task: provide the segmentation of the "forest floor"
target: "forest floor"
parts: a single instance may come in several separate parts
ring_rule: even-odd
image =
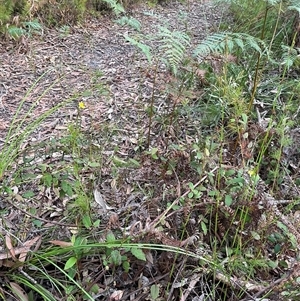
[[[191,37],[191,50],[207,36],[228,22],[225,8],[215,6],[209,1],[188,1],[184,3],[172,2],[152,7],[141,4],[128,9],[128,14],[140,22],[140,30],[117,24],[112,15],[90,18],[83,25],[50,30],[16,42],[1,41],[0,100],[0,148],[18,147],[17,153],[12,149],[13,162],[1,177],[3,190],[0,201],[3,247],[0,252],[3,267],[7,269],[16,268],[16,257],[24,245],[39,253],[54,246],[62,247],[75,236],[91,242],[106,242],[110,233],[118,240],[135,244],[153,244],[154,250],[144,248],[146,262],[134,250],[121,252],[127,259],[111,259],[111,254],[98,253],[77,258],[77,273],[73,278],[96,300],[149,300],[155,296],[155,284],[159,289],[159,300],[255,300],[269,292],[269,300],[281,300],[279,294],[300,278],[298,264],[293,259],[297,252],[292,248],[300,242],[298,231],[298,211],[285,215],[277,211],[277,205],[291,204],[299,192],[296,186],[286,188],[290,193],[278,194],[276,199],[268,193],[270,189],[263,181],[255,193],[237,190],[250,186],[249,174],[242,168],[245,158],[236,159],[240,154],[230,152],[229,142],[216,146],[213,141],[220,135],[218,126],[203,132],[202,114],[192,107],[204,93],[204,73],[198,72],[199,84],[186,94],[179,92],[180,83],[157,58],[162,55],[158,38],[161,26],[172,31],[185,32]],[[242,231],[239,227],[242,209],[247,207],[252,220],[243,230],[243,247],[247,254],[233,254],[237,243],[233,237]],[[128,35],[152,47],[152,62],[124,38]],[[60,294],[47,281],[41,282],[37,270],[23,268],[29,282],[33,278],[58,298]],[[217,200],[217,193],[228,200],[228,186],[234,200],[251,193],[251,205],[244,198],[232,209]],[[274,218],[281,221],[282,231],[291,232],[297,240],[284,246],[287,235],[277,234]],[[55,268],[44,267],[49,275],[67,283],[68,279],[60,279]],[[281,255],[272,254],[275,244],[282,244]],[[227,150],[221,165],[218,148]],[[290,162],[294,179],[298,173],[295,162]],[[75,300],[86,299],[72,287]],[[175,106],[179,106],[182,114],[171,115]],[[60,105],[50,116],[43,117],[46,112]],[[130,263],[129,273],[122,265],[125,261]],[[217,72],[222,63],[212,62]],[[36,128],[29,128],[40,115]],[[284,261],[286,266],[278,266],[275,261]],[[30,130],[28,135],[22,136],[24,129]],[[178,254],[184,249],[190,255]],[[235,181],[226,183],[227,176]],[[264,210],[270,210],[270,216],[265,215]],[[151,103],[154,114],[151,120]],[[192,60],[192,52],[186,56]],[[220,167],[225,176],[220,175]]]

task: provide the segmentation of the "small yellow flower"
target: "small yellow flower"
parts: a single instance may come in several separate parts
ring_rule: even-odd
[[[78,105],[79,109],[85,109],[86,107],[84,103],[85,102],[80,101]]]
[[[253,170],[248,170],[248,173],[251,177],[256,175],[256,173],[257,175],[256,170],[252,169]]]

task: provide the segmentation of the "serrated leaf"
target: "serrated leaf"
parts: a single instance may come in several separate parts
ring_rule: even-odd
[[[146,257],[144,253],[141,249],[136,247],[132,247],[131,250],[132,255],[133,255],[138,259],[144,261],[146,261]]]
[[[122,263],[122,257],[119,251],[117,250],[113,250],[110,255],[110,257],[111,263],[112,263],[116,266],[120,266]]]
[[[65,270],[67,270],[71,268],[76,264],[77,260],[77,258],[75,257],[70,257],[65,264],[64,269]]]
[[[114,243],[116,241],[115,237],[113,233],[108,233],[106,237],[106,242],[109,243]]]

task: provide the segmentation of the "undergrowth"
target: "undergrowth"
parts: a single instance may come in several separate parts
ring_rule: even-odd
[[[255,1],[233,0],[228,2],[236,25],[231,29],[214,33],[192,48],[192,37],[189,32],[172,30],[162,23],[157,25],[155,34],[142,34],[142,25],[138,20],[124,16],[116,21],[121,26],[128,26],[134,29],[134,34],[124,36],[125,40],[136,48],[136,58],[142,53],[147,59],[143,74],[152,84],[148,102],[141,98],[134,104],[141,127],[135,136],[125,131],[123,120],[130,117],[124,109],[122,118],[103,122],[96,132],[91,128],[83,130],[84,111],[88,109],[82,97],[93,91],[85,91],[62,103],[28,123],[28,117],[43,95],[37,100],[20,121],[19,112],[37,82],[23,99],[8,132],[0,154],[1,197],[7,206],[0,206],[3,219],[1,240],[6,249],[1,251],[3,283],[0,294],[4,300],[46,300],[128,300],[140,295],[142,300],[271,300],[295,300],[299,295],[298,252],[300,236],[297,230],[299,222],[299,84],[295,75],[299,70],[299,58],[297,44],[298,34],[289,16],[296,20],[300,9],[299,4],[291,1]],[[26,143],[50,114],[57,111],[71,101],[75,103],[77,115],[68,125],[63,136],[36,143]],[[92,88],[105,97],[109,97],[109,93],[102,84]],[[124,153],[124,144],[131,142],[131,152]],[[122,12],[118,2],[111,8]],[[14,228],[12,222],[18,222],[22,227]]]

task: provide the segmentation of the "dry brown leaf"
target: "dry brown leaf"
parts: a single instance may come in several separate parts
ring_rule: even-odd
[[[25,246],[31,247],[36,244],[38,244],[41,240],[41,236],[38,236],[34,238],[25,242],[24,245]]]
[[[95,201],[99,204],[104,211],[110,210],[114,208],[109,206],[108,206],[99,190],[95,189],[94,192],[94,197]]]
[[[120,290],[117,290],[113,292],[109,298],[110,301],[116,301],[121,300],[121,299],[123,295],[124,291]]]
[[[3,259],[5,260],[0,261],[0,267],[4,266],[5,267],[11,268],[12,267],[16,264],[14,261],[7,259]]]
[[[29,300],[28,296],[24,290],[16,283],[12,282],[10,282],[11,289],[14,295],[16,296],[17,300],[23,301],[27,301]]]
[[[24,246],[28,248],[28,249],[20,254],[19,259],[20,262],[25,262],[27,254],[31,247],[35,245],[36,243],[37,245],[34,250],[37,251],[38,247],[40,246],[41,240],[41,236],[38,236],[34,238],[25,242],[24,245]]]
[[[8,250],[11,256],[14,260],[16,260],[16,256],[13,245],[12,244],[11,238],[10,238],[9,234],[6,234],[5,239],[5,243]]]
[[[14,249],[15,255],[18,255],[25,252],[28,252],[30,248],[28,247],[19,247],[21,248],[16,248]],[[6,252],[7,253],[0,253],[0,260],[11,258],[12,258],[11,254],[10,254]]]
[[[70,242],[61,241],[57,240],[53,240],[48,242],[52,243],[50,244],[56,245],[62,247],[71,247],[72,245],[72,243]]]

